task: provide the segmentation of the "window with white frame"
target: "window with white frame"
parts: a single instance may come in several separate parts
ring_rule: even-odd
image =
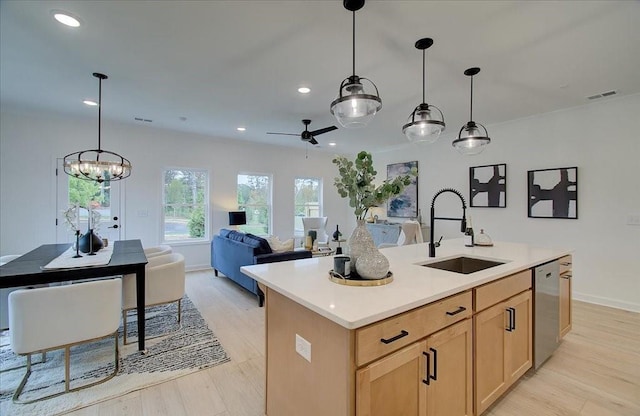
[[[271,234],[272,185],[271,175],[246,173],[242,173],[237,175],[237,191],[238,209],[246,211],[246,224],[237,227],[242,231],[260,236],[266,236]]]
[[[295,206],[294,221],[295,236],[301,236],[305,233],[302,221],[302,217],[321,217],[323,212],[322,207],[322,178],[298,177],[294,181],[294,202]]]
[[[184,242],[209,240],[209,205],[208,190],[209,174],[207,170],[179,168],[168,168],[163,170],[163,238],[164,242]]]

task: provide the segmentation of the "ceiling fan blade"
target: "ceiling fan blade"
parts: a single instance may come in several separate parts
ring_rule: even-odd
[[[318,143],[314,137],[312,137],[308,142],[314,145],[317,145]]]
[[[313,131],[309,132],[313,135],[318,135],[335,130],[338,128],[335,126],[329,126],[331,127],[327,127]]]
[[[277,135],[281,135],[296,136],[300,137],[300,134],[288,133],[269,132],[268,132],[266,132],[266,134]]]

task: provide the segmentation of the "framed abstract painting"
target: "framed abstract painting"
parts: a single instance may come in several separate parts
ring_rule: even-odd
[[[417,175],[412,178],[412,183],[400,194],[395,197],[390,199],[387,204],[387,217],[413,218],[417,218],[418,214],[418,161],[412,161],[387,165],[387,180],[391,180],[400,175],[404,175],[410,173],[414,168]]]
[[[496,164],[494,165],[477,166],[469,168],[470,194],[470,207],[479,207],[502,208],[506,208],[506,164]]]
[[[574,219],[578,218],[578,167],[567,167],[565,168],[558,168],[528,171],[528,217],[535,218],[553,218]]]

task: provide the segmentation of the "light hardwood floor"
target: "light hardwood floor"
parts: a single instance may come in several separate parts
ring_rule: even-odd
[[[484,414],[491,416],[543,416],[552,415],[575,416],[640,416],[640,314],[574,301],[573,328],[560,347],[545,365],[534,374],[526,376]],[[264,309],[258,308],[256,298],[224,277],[215,277],[212,271],[189,273],[187,279],[187,293],[217,336],[232,359],[228,363],[73,412],[75,416],[141,415],[194,416],[253,416],[264,415],[265,377],[264,349]]]

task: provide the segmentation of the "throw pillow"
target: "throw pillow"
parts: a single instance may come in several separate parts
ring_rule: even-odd
[[[257,251],[255,253],[256,255],[263,254],[269,254],[273,252],[267,240],[261,237],[254,235],[250,233],[246,233],[243,242],[251,244],[250,241],[252,240],[258,243]]]
[[[294,240],[290,239],[282,241],[276,236],[272,236],[267,239],[271,248],[273,252],[278,253],[282,252],[293,251],[294,245]]]

